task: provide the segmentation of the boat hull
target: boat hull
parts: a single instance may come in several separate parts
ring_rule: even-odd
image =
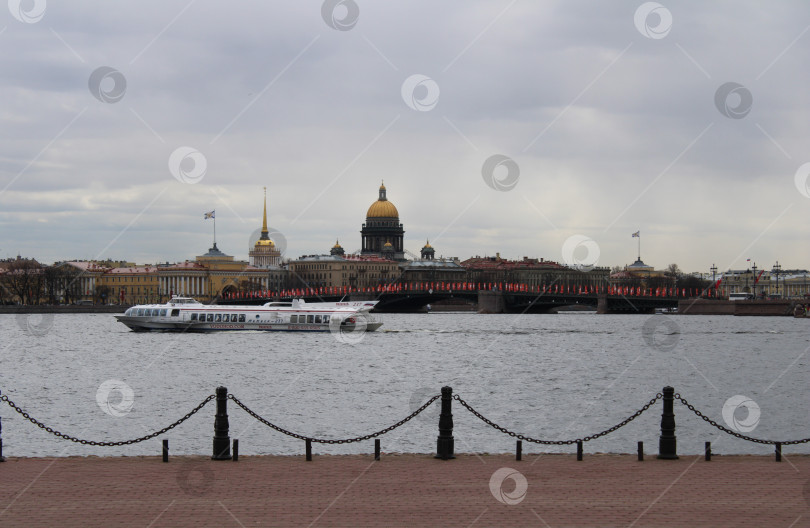
[[[146,320],[142,317],[134,317],[117,315],[116,319],[134,331],[194,332],[231,331],[275,331],[298,332],[335,332],[337,328],[328,324],[254,323],[194,323],[152,320]],[[375,331],[381,327],[383,323],[379,321],[368,321],[362,331],[369,332]],[[341,324],[339,331],[354,332],[354,324]]]

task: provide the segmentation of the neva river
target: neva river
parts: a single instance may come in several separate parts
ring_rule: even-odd
[[[109,315],[0,315],[2,358],[0,390],[33,416],[56,430],[89,440],[116,441],[140,437],[176,421],[222,385],[257,412],[282,427],[307,436],[338,439],[371,433],[401,420],[446,385],[491,420],[527,436],[551,440],[579,438],[609,428],[636,411],[667,384],[722,425],[724,403],[751,400],[726,417],[737,427],[752,428],[750,436],[779,440],[810,437],[810,407],[807,403],[810,374],[810,320],[774,317],[606,315],[579,313],[549,315],[432,314],[383,314],[384,327],[354,345],[340,343],[330,334],[240,332],[203,334],[133,333]],[[171,454],[211,454],[215,404],[213,400],[198,414],[161,437],[124,447],[88,447],[57,438],[33,425],[0,401],[3,447],[5,456],[160,455],[160,438],[169,438]],[[772,454],[773,447],[743,442],[717,431],[675,401],[679,455],[701,453],[705,441],[711,441],[715,454]],[[304,454],[304,443],[268,429],[229,401],[230,437],[240,439],[240,454]],[[644,441],[647,454],[657,453],[661,408],[660,402],[635,421],[612,434],[585,444],[585,452],[635,453],[637,441]],[[514,439],[487,426],[454,401],[455,452],[514,452]],[[438,402],[414,420],[381,438],[383,452],[435,453],[439,407]],[[314,453],[372,453],[373,440],[347,445],[313,445]],[[575,452],[575,446],[539,446],[524,442],[524,453]],[[810,444],[784,447],[784,453],[810,453]]]

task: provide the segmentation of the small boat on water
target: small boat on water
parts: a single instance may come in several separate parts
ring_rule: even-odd
[[[117,320],[135,331],[225,331],[246,330],[279,331],[364,332],[377,330],[383,323],[368,313],[378,301],[324,302],[308,303],[301,299],[294,299],[290,302],[268,302],[260,306],[238,305],[205,305],[189,297],[174,297],[165,304],[149,304],[132,306],[122,315],[115,315]]]

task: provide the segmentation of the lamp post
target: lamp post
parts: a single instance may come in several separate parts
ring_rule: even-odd
[[[773,272],[776,274],[776,295],[779,296],[779,276],[781,272],[781,266],[777,261],[773,268]]]
[[[757,287],[756,289],[757,282],[757,278],[756,274],[757,268],[755,262],[752,267],[753,275],[753,288],[754,300],[758,299],[757,298]]]
[[[717,297],[716,292],[716,279],[715,277],[717,269],[716,265],[713,262],[712,268],[711,266],[710,270],[712,273],[712,288],[715,290],[714,295],[715,299]]]

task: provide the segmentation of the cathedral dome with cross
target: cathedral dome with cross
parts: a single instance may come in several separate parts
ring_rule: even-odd
[[[379,186],[378,199],[368,208],[366,220],[361,229],[362,243],[361,255],[371,255],[382,256],[393,260],[402,261],[406,260],[404,250],[404,229],[399,220],[399,214],[395,205],[387,199],[387,191],[384,183]]]

